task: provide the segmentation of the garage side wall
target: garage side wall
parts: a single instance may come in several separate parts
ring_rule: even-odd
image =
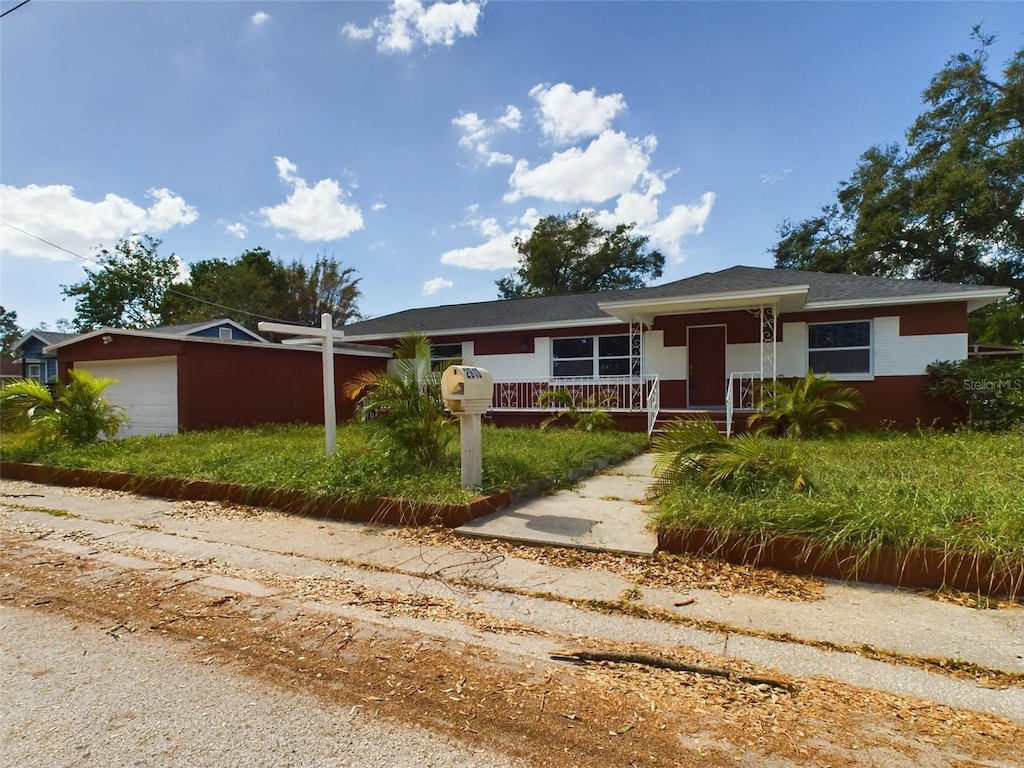
[[[195,343],[186,345],[178,364],[179,424],[182,431],[203,430],[271,423],[323,423],[322,364],[320,351],[282,347],[228,345]],[[353,414],[353,403],[343,396],[344,384],[361,371],[384,368],[387,361],[377,358],[335,355],[336,408],[339,421],[350,420]]]

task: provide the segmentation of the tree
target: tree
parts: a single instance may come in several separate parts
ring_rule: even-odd
[[[212,259],[195,262],[190,267],[188,281],[177,285],[173,291],[167,293],[161,306],[161,315],[163,324],[178,324],[203,321],[215,317],[226,317],[253,329],[260,319],[289,320],[284,314],[289,306],[289,277],[283,265],[272,257],[270,251],[257,247],[246,251],[234,260]]]
[[[0,355],[7,357],[13,357],[13,347],[24,334],[24,330],[17,325],[17,312],[13,310],[8,310],[0,304]]]
[[[778,228],[779,240],[773,250],[777,267],[1003,286],[1013,289],[1010,301],[972,319],[972,334],[980,340],[1005,343],[1024,342],[1019,333],[1024,326],[1024,63],[1024,50],[1017,51],[1007,64],[1001,83],[987,73],[988,49],[995,39],[975,27],[971,36],[979,43],[973,54],[957,54],[932,79],[923,96],[926,108],[907,132],[905,145],[873,146],[862,155],[850,179],[839,185],[836,202],[825,205],[819,215],[795,224],[787,220]]]
[[[163,258],[156,252],[162,241],[147,235],[134,235],[118,242],[113,253],[103,248],[97,259],[101,268],[89,272],[87,278],[80,283],[60,286],[66,297],[75,298],[76,312],[73,324],[77,331],[86,332],[102,327],[139,329],[154,326],[161,319],[161,308],[165,294],[178,274],[179,262],[174,254]]]
[[[164,324],[175,324],[202,321],[214,316],[227,317],[253,329],[262,318],[318,326],[321,313],[330,312],[337,327],[358,316],[359,280],[353,278],[354,268],[342,268],[337,259],[318,256],[311,268],[296,260],[287,266],[265,249],[257,247],[246,251],[235,260],[213,259],[196,262],[190,267],[190,279],[167,293],[161,310]]]
[[[330,313],[335,327],[339,327],[354,319],[361,317],[357,304],[361,294],[358,285],[360,279],[352,277],[356,271],[352,268],[343,268],[334,257],[319,256],[310,268],[295,260],[287,269],[290,286],[292,316],[282,315],[283,320],[318,326],[321,314]]]
[[[650,279],[661,277],[665,259],[659,251],[647,251],[648,237],[633,235],[635,224],[620,224],[610,231],[595,224],[591,213],[577,212],[569,215],[543,217],[526,240],[516,237],[514,244],[520,255],[519,266],[509,275],[497,281],[500,298],[505,299],[579,293],[641,287]]]

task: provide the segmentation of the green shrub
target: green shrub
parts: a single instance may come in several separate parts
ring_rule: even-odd
[[[759,434],[771,434],[799,438],[842,431],[846,426],[841,413],[855,411],[863,405],[864,399],[860,392],[850,387],[843,387],[826,376],[817,376],[811,371],[805,377],[762,382],[758,400],[758,412],[749,417],[747,424]]]
[[[129,420],[122,408],[111,405],[102,394],[106,389],[117,381],[113,379],[94,377],[86,371],[71,369],[67,383],[59,382],[53,395],[47,387],[32,379],[18,379],[5,386],[0,392],[0,416],[4,429],[23,433],[30,443],[62,442],[75,446],[85,445],[96,441],[100,436],[113,437]]]
[[[369,426],[375,440],[387,454],[396,454],[396,460],[412,459],[427,467],[441,466],[449,461],[447,447],[458,434],[445,412],[440,391],[441,372],[432,369],[432,347],[428,336],[411,332],[402,338],[395,349],[395,356],[390,370],[374,370],[361,373],[345,385],[345,394],[357,402],[356,415]]]
[[[746,492],[761,490],[784,483],[798,492],[811,486],[807,476],[796,461],[792,441],[769,439],[756,435],[747,434],[728,440],[719,433],[717,426],[706,413],[692,418],[674,420],[654,439],[655,471],[657,478],[652,490],[656,495],[665,493],[680,484],[695,483],[708,487],[718,487]]]
[[[616,426],[608,407],[616,403],[615,392],[604,392],[587,398],[577,399],[570,391],[562,389],[549,389],[537,396],[537,406],[542,407],[553,406],[560,409],[540,423],[541,429],[545,429],[565,417],[572,421],[577,429],[583,431],[595,431],[612,429]]]
[[[967,418],[967,424],[973,428],[994,431],[1007,429],[1024,422],[1024,357],[1010,358],[992,358],[976,357],[957,362],[938,361],[928,366],[929,381],[926,390],[933,396],[943,398],[964,407]]]

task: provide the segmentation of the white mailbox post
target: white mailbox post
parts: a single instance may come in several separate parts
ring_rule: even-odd
[[[462,485],[465,489],[482,486],[482,446],[481,417],[491,406],[493,394],[493,383],[491,375],[487,370],[478,367],[457,365],[448,367],[441,376],[442,396],[448,409],[459,416],[460,424]]]

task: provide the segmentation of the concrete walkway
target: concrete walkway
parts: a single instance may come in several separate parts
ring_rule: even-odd
[[[648,518],[642,503],[653,477],[653,455],[642,454],[630,460],[583,481],[575,488],[523,501],[511,507],[473,521],[455,530],[458,535],[504,540],[520,543],[569,547],[595,551],[607,551],[641,555],[652,555],[657,543],[656,536],[647,528]]]

